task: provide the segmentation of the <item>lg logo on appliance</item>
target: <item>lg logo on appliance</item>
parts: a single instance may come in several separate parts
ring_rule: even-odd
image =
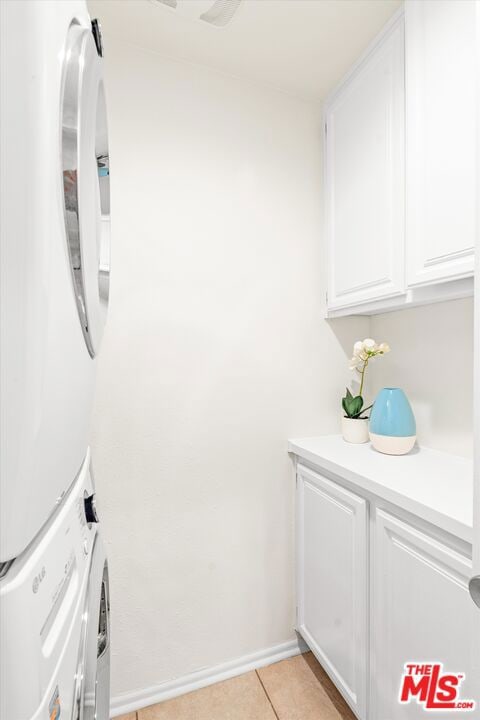
[[[403,705],[415,701],[426,710],[439,710],[472,711],[475,707],[475,702],[471,700],[463,700],[459,697],[461,685],[465,678],[465,673],[445,673],[442,663],[424,664],[413,662],[405,663],[401,685],[399,701]]]
[[[45,577],[46,573],[45,567],[42,567],[42,568],[38,574],[34,578],[32,583],[32,587],[33,593],[37,593],[41,583]]]

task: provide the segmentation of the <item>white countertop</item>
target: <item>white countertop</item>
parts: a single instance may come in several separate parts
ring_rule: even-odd
[[[357,486],[409,512],[470,543],[473,535],[473,463],[465,458],[429,449],[417,447],[406,456],[389,456],[375,451],[370,443],[358,445],[346,443],[340,434],[289,440],[288,450],[300,458]]]

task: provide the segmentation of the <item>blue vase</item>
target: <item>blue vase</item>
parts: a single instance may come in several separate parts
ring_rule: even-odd
[[[399,455],[406,454],[413,448],[416,438],[416,422],[411,406],[404,392],[399,388],[383,388],[377,396],[370,414],[369,433],[373,447],[380,452],[388,454]]]

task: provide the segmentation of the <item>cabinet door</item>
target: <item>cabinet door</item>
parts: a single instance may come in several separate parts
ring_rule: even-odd
[[[373,659],[371,671],[374,714],[375,720],[419,720],[427,714],[422,704],[413,699],[409,704],[400,704],[399,699],[403,671],[405,663],[443,663],[445,673],[464,673],[466,677],[460,689],[460,697],[464,700],[475,699],[472,658],[473,642],[478,642],[478,622],[475,608],[469,597],[468,582],[471,572],[471,562],[468,557],[382,510],[377,509],[374,552],[374,588],[371,616]]]
[[[304,467],[299,465],[297,478],[297,629],[360,719],[366,717],[367,629],[367,512],[365,500]]]
[[[475,233],[476,187],[476,3],[469,0],[413,0],[406,3],[405,15],[406,49],[406,125],[407,158],[406,171],[407,203],[407,283],[411,286],[467,276],[473,273]]]
[[[343,307],[398,294],[404,291],[404,39],[402,15],[387,31],[327,104],[325,115],[326,149],[326,219],[329,273],[328,309]]]

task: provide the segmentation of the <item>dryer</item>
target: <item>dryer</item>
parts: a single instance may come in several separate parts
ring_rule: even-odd
[[[0,564],[20,555],[49,519],[79,471],[85,457],[93,399],[96,359],[104,327],[109,288],[109,163],[101,37],[95,21],[92,25],[84,0],[28,0],[17,2],[0,0],[0,153],[2,160],[0,179],[0,440]]]
[[[103,545],[98,530],[89,453],[79,474],[51,520],[34,543],[15,559],[0,582],[0,685],[0,717],[12,720],[56,720],[60,717],[70,720],[109,720],[109,683],[110,637],[108,566]]]

